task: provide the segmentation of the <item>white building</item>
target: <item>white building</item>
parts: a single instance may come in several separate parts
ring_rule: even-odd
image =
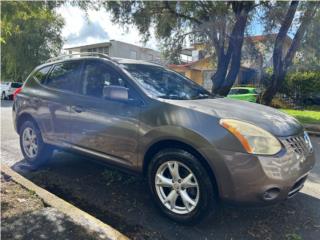
[[[66,48],[65,49],[69,54],[83,52],[94,52],[107,54],[111,57],[126,58],[132,59],[149,61],[151,62],[162,63],[161,56],[160,52],[154,50],[149,48],[140,47],[135,45],[119,41],[114,40],[110,40],[109,42],[98,43],[74,47]]]

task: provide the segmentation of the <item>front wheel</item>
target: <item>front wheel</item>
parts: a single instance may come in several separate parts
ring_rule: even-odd
[[[45,164],[51,157],[53,149],[50,145],[44,143],[39,129],[38,128],[32,121],[27,121],[22,124],[22,125],[20,129],[20,147],[26,161],[34,167],[39,167]]]
[[[177,149],[167,149],[156,154],[149,165],[148,178],[151,191],[156,203],[165,215],[174,220],[181,223],[195,223],[205,217],[210,211],[215,209],[217,205],[215,195],[214,186],[207,172],[197,158],[188,152]]]

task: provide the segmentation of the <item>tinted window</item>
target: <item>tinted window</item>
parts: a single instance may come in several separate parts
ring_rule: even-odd
[[[83,80],[82,93],[85,95],[102,98],[103,96],[103,87],[113,85],[118,86],[123,86],[127,87],[124,81],[120,75],[114,70],[101,61],[89,61],[85,66],[83,76]]]
[[[237,94],[238,93],[238,89],[231,89],[229,93],[230,94]]]
[[[72,91],[76,85],[76,81],[79,79],[81,71],[81,62],[79,61],[74,61],[72,62],[67,62],[55,65],[53,69],[46,80],[44,84],[50,87],[58,89]]]
[[[20,83],[12,83],[11,86],[13,88],[18,88],[22,86],[24,84]]]
[[[239,89],[238,92],[238,94],[245,94],[249,93],[249,90],[247,89]]]
[[[183,100],[194,99],[209,98],[213,96],[206,90],[191,80],[173,71],[164,68],[159,66],[138,64],[125,64],[124,68],[128,71],[131,75],[139,84],[141,86],[151,94],[157,97],[169,99],[174,99]]]
[[[51,66],[46,66],[48,67],[45,67],[37,71],[33,76],[33,78],[34,78],[41,83],[43,83],[45,81],[47,74],[51,68]]]

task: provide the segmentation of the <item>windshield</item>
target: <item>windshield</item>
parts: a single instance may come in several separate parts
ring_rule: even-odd
[[[148,92],[157,97],[167,99],[188,100],[194,99],[209,98],[213,96],[203,88],[187,78],[173,71],[168,70],[160,66],[137,64],[124,64],[124,67],[139,84]]]

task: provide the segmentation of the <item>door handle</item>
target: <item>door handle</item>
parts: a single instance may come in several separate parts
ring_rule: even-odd
[[[79,106],[72,106],[71,109],[75,112],[80,113],[84,111],[83,107]]]

